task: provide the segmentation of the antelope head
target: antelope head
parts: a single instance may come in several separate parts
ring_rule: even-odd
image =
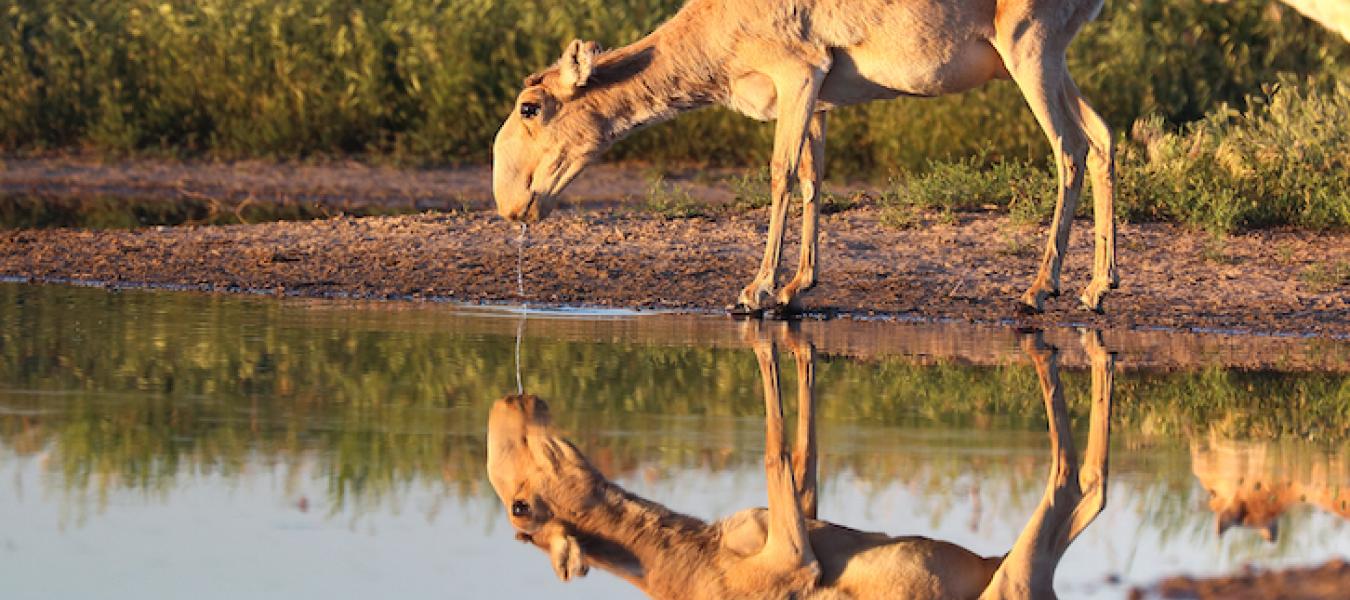
[[[606,148],[604,117],[581,102],[601,50],[596,43],[574,40],[565,50],[557,65],[528,77],[511,113],[496,136],[493,151],[493,194],[499,214],[510,221],[531,222],[543,218],[553,209],[562,190]]]
[[[495,403],[489,415],[487,454],[487,471],[491,485],[510,513],[510,521],[517,531],[527,535],[536,531],[550,518],[550,508],[540,492],[546,478],[531,447],[531,441],[547,434],[550,422],[547,405],[533,395],[506,396]]]
[[[1274,543],[1278,537],[1278,517],[1285,509],[1266,500],[1243,498],[1222,498],[1216,497],[1211,499],[1210,506],[1215,516],[1215,530],[1220,537],[1229,529],[1236,526],[1255,530],[1264,541]]]
[[[517,539],[547,549],[558,577],[565,581],[586,575],[588,564],[576,536],[574,517],[578,506],[587,504],[599,488],[601,479],[577,449],[553,431],[548,406],[544,401],[530,395],[513,395],[497,400],[489,414],[487,445],[487,472],[492,487],[506,508]]]

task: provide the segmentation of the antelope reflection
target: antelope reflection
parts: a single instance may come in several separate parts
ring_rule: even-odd
[[[554,432],[546,403],[532,395],[503,397],[491,409],[488,427],[487,469],[492,486],[507,509],[518,539],[545,549],[558,576],[565,581],[585,574],[591,565],[612,572],[656,598],[1052,598],[1054,570],[1066,549],[1104,507],[1114,362],[1095,333],[1083,334],[1082,343],[1091,359],[1093,396],[1088,446],[1082,463],[1077,462],[1059,376],[1058,353],[1036,334],[1023,339],[1023,347],[1036,369],[1047,412],[1052,461],[1044,496],[1011,549],[1004,557],[982,557],[952,543],[916,536],[897,537],[861,531],[817,519],[816,442],[814,427],[814,345],[797,331],[777,329],[771,334],[758,329],[752,342],[763,381],[767,508],[752,508],[710,524],[633,495],[603,477],[574,445]],[[777,362],[779,344],[793,353],[798,379],[797,435],[790,451],[786,438]]]
[[[1295,441],[1275,442],[1255,442],[1232,440],[1212,433],[1191,443],[1192,472],[1209,496],[1208,507],[1214,513],[1216,533],[1220,535],[1232,527],[1252,529],[1268,542],[1274,542],[1278,536],[1278,518],[1295,505],[1306,503],[1334,515],[1350,519],[1350,463],[1344,458]]]

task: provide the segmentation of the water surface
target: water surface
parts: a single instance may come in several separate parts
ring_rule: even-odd
[[[0,595],[6,598],[359,597],[513,598],[529,593],[575,598],[638,597],[628,585],[600,571],[570,585],[556,582],[544,553],[516,542],[484,474],[484,430],[489,404],[516,389],[516,313],[424,305],[303,301],[0,283]],[[1216,574],[1246,566],[1304,565],[1350,554],[1350,531],[1335,500],[1350,497],[1350,387],[1346,344],[1275,340],[1256,348],[1225,338],[1111,335],[1106,344],[1118,353],[1108,507],[1069,550],[1058,570],[1057,588],[1063,597],[1118,597],[1167,573]],[[830,321],[805,324],[821,348],[817,387],[821,458],[821,517],[858,528],[948,539],[987,555],[1005,553],[1043,492],[1048,461],[1044,410],[1034,372],[1019,353],[1016,334],[1007,330]],[[549,400],[558,424],[605,473],[640,495],[708,520],[763,503],[761,382],[742,325],[721,318],[615,313],[530,314],[521,349],[522,387]],[[1326,491],[1327,503],[1296,503],[1279,517],[1273,542],[1251,527],[1216,534],[1210,489],[1222,495],[1238,481],[1263,480]],[[1088,380],[1071,331],[1047,333],[1064,354],[1066,394],[1077,432],[1085,436]]]

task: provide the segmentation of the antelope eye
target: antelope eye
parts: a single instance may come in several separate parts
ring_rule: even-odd
[[[521,103],[520,110],[521,117],[528,119],[536,117],[539,113],[541,108],[538,103],[531,102]]]
[[[530,511],[529,505],[523,501],[517,500],[513,502],[511,509],[511,514],[515,517],[523,517],[528,515]]]

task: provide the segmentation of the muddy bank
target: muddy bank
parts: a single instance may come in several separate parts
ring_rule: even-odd
[[[1248,570],[1229,576],[1210,579],[1195,579],[1183,576],[1169,578],[1159,583],[1151,590],[1132,590],[1130,598],[1168,598],[1206,600],[1265,600],[1270,599],[1305,600],[1345,598],[1350,587],[1350,565],[1340,559],[1334,559],[1320,566],[1266,571]]]
[[[321,297],[422,298],[472,302],[515,302],[516,229],[483,210],[490,205],[490,171],[484,166],[412,170],[352,163],[190,163],[145,160],[108,162],[52,157],[7,159],[0,163],[0,196],[155,198],[168,201],[194,198],[263,204],[314,203],[337,213],[349,207],[445,211],[437,214],[229,226],[190,226],[112,231],[0,230],[0,275],[47,281],[74,279]],[[904,231],[880,224],[876,206],[863,206],[822,218],[821,285],[809,297],[808,306],[830,312],[999,324],[1083,324],[1101,327],[1297,335],[1327,338],[1350,338],[1350,288],[1342,272],[1350,262],[1350,234],[1269,230],[1218,238],[1164,224],[1122,224],[1118,237],[1123,287],[1108,298],[1106,317],[1078,311],[1075,298],[1088,278],[1091,256],[1088,221],[1077,222],[1065,268],[1062,297],[1049,301],[1047,314],[1028,318],[1014,315],[1013,302],[1031,280],[1046,236],[1045,227],[1018,225],[1002,213],[957,213],[955,220],[931,217]],[[643,205],[652,181],[659,176],[688,192],[681,197],[711,206],[726,206],[738,194],[727,173],[658,170],[635,166],[598,165],[586,171],[569,189],[569,210],[531,228],[525,263],[526,300],[537,303],[716,311],[731,303],[755,270],[762,250],[767,218],[764,210],[719,210],[715,219],[669,219]],[[795,229],[789,229],[784,280],[795,266]],[[850,186],[832,185],[826,190],[844,194]]]
[[[1023,227],[998,214],[964,214],[954,222],[935,220],[905,231],[881,225],[875,208],[863,207],[822,218],[821,283],[807,302],[812,308],[858,314],[1039,326],[1079,324],[1108,328],[1170,328],[1190,331],[1283,334],[1329,338],[1350,338],[1350,296],[1343,281],[1317,279],[1318,266],[1350,261],[1350,234],[1273,230],[1230,236],[1218,244],[1209,236],[1164,224],[1124,224],[1119,232],[1122,287],[1107,299],[1107,315],[1094,315],[1077,309],[1076,293],[1088,281],[1091,258],[1088,222],[1078,222],[1066,262],[1062,297],[1049,301],[1045,315],[1017,317],[1013,303],[1034,275],[1045,227]],[[130,230],[11,230],[0,232],[0,275],[44,281],[71,279],[190,287],[210,291],[260,290],[296,296],[437,299],[471,302],[516,302],[516,229],[488,212],[464,211],[453,213],[222,226],[165,227]],[[537,303],[720,311],[754,273],[762,251],[766,219],[763,209],[728,215],[715,219],[668,219],[638,210],[568,210],[530,228],[524,263],[525,299]],[[791,239],[783,254],[794,264],[797,244]]]

